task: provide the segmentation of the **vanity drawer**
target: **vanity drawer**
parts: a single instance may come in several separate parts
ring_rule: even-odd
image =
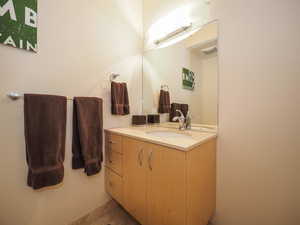
[[[112,149],[107,148],[106,150],[105,157],[105,162],[106,166],[121,176],[122,176],[123,172],[123,156],[121,154],[111,150]]]
[[[118,202],[122,204],[123,202],[123,184],[122,177],[121,177],[117,174],[108,168],[106,166],[105,171],[105,184],[106,192],[113,198]]]
[[[105,144],[105,148],[111,150],[112,152],[116,152],[121,154],[123,153],[122,148],[122,137],[118,135],[117,135],[107,132],[105,138],[106,136],[105,141],[106,139]]]

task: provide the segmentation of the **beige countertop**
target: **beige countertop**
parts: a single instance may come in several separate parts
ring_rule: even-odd
[[[150,125],[142,126],[134,126],[122,128],[118,128],[106,129],[106,131],[117,134],[138,139],[143,141],[147,141],[151,143],[157,144],[183,151],[187,151],[192,149],[196,147],[209,140],[213,139],[217,137],[217,131],[204,132],[196,129],[194,130],[187,130],[181,131],[174,127],[174,128],[165,123],[161,125],[156,125],[148,126]],[[185,135],[182,137],[167,137],[159,136],[151,134],[151,132],[170,132]]]

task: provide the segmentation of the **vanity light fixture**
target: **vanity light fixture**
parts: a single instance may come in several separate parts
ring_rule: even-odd
[[[166,41],[176,36],[181,33],[186,31],[187,30],[192,27],[192,23],[188,24],[190,25],[183,26],[168,34],[164,37],[155,41],[154,43],[157,45],[161,44],[161,43]]]

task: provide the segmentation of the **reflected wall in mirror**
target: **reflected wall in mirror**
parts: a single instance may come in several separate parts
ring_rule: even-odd
[[[203,27],[189,37],[168,47],[149,50],[144,52],[143,75],[143,110],[145,114],[158,113],[160,89],[169,91],[171,103],[188,104],[192,119],[192,123],[198,124],[217,125],[218,105],[218,53],[217,49],[218,31],[218,21],[213,21],[202,26]],[[185,68],[194,73],[194,88],[187,88],[183,86],[183,71]],[[171,121],[168,112],[161,115],[161,122]]]

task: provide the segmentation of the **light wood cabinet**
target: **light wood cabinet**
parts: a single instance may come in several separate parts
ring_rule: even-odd
[[[123,182],[122,177],[117,174],[108,168],[106,168],[105,173],[105,181],[106,191],[112,196],[113,196],[115,200],[119,202],[121,204],[123,204],[123,195],[124,197],[123,190]]]
[[[108,133],[106,133],[105,140],[105,187],[108,194],[112,196],[115,200],[121,204],[123,204],[124,191],[123,188],[123,155],[122,138],[121,136]]]
[[[121,154],[114,152],[110,150],[107,150],[106,152],[106,156],[105,160],[107,167],[108,167],[116,173],[121,176],[123,173],[123,156]]]
[[[216,206],[216,141],[212,140],[201,145],[194,150],[189,151],[187,154],[187,159],[186,164],[188,177],[187,175],[187,225],[205,225],[209,219],[211,219],[214,214]]]
[[[148,181],[147,197],[148,201],[147,208],[149,225],[181,225],[185,224],[185,215],[186,203],[185,199],[186,195],[185,186],[186,181],[185,152],[177,151],[156,145],[149,144],[148,147],[149,166],[147,175]]]
[[[117,201],[133,216],[143,225],[206,225],[213,215],[215,210],[216,192],[216,144],[215,139],[202,144],[194,149],[187,151],[181,151],[142,141],[137,140],[123,136],[114,136],[106,131],[107,140],[111,140],[111,136],[118,143],[112,152],[121,156],[117,160],[112,156],[113,163],[106,161],[107,172],[106,173],[106,191]],[[107,141],[106,149],[111,149],[112,143]],[[116,168],[122,168],[119,174]]]
[[[124,169],[124,177],[123,181],[124,199],[124,205],[125,209],[141,223],[147,225],[147,212],[146,208],[147,200],[147,165],[145,161],[147,151],[145,143],[124,137],[123,139],[124,157],[123,155]]]
[[[108,133],[106,133],[105,140],[105,144],[107,149],[108,147],[111,151],[121,154],[123,153],[122,142],[122,136],[114,134]]]

